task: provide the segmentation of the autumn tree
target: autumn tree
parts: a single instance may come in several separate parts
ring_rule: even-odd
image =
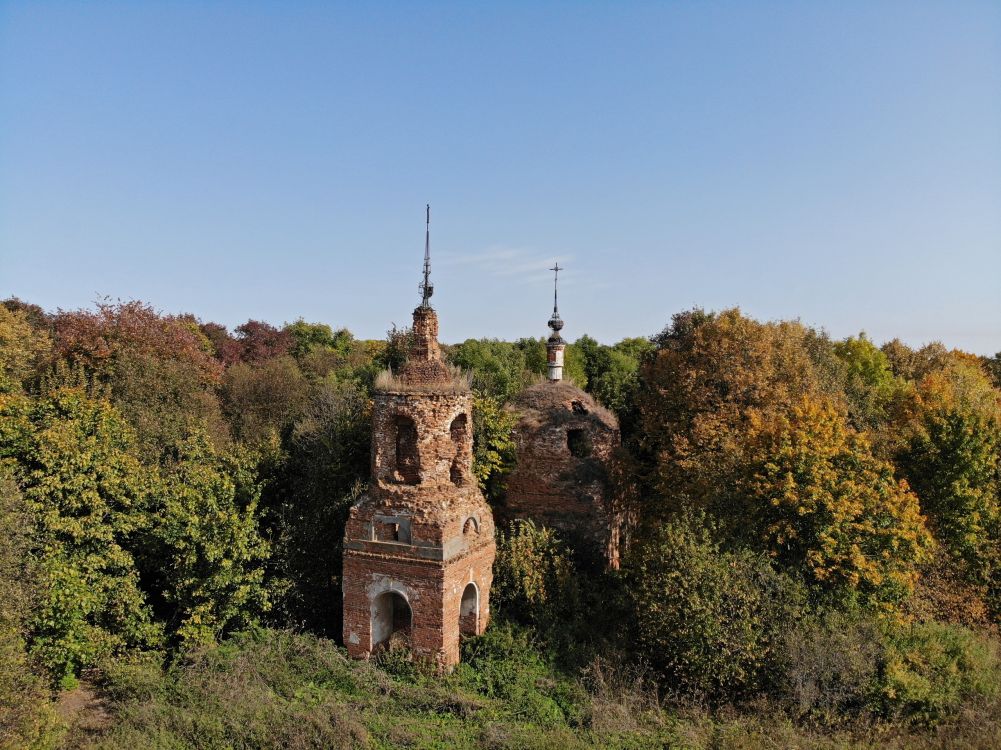
[[[760,544],[777,563],[794,574],[802,574],[814,588],[866,603],[895,605],[911,593],[917,574],[917,565],[928,557],[931,543],[916,497],[894,474],[894,465],[873,456],[867,437],[847,426],[845,415],[829,402],[804,397],[787,412],[754,419],[749,449],[749,480],[745,486],[743,511],[740,516],[753,545]]]
[[[259,364],[269,359],[285,355],[290,353],[295,342],[293,336],[288,332],[277,328],[265,322],[253,320],[249,320],[236,328],[236,338],[240,348],[240,361],[250,364]]]
[[[7,389],[18,389],[33,375],[38,373],[51,351],[51,340],[45,329],[33,325],[27,311],[20,308],[10,309],[3,304],[0,308],[0,391]]]
[[[753,424],[764,412],[786,413],[805,395],[824,390],[824,381],[818,376],[806,344],[811,332],[798,323],[758,323],[731,309],[715,315],[695,310],[675,316],[671,325],[654,339],[657,349],[645,359],[640,371],[640,386],[636,398],[638,413],[636,452],[645,466],[644,477],[649,493],[648,511],[657,519],[685,507],[697,506],[711,509],[723,518],[733,518],[738,496],[739,479],[748,462],[747,437]]]
[[[249,443],[259,443],[291,426],[301,413],[308,398],[308,385],[295,360],[289,356],[280,356],[252,364],[242,362],[229,367],[223,377],[221,392],[223,411],[227,418],[234,438]]]
[[[64,360],[82,367],[98,381],[108,386],[112,400],[136,431],[138,447],[147,460],[158,460],[171,445],[183,440],[192,428],[205,428],[220,445],[228,438],[215,393],[223,367],[214,357],[211,345],[191,316],[163,316],[141,302],[117,303],[99,303],[96,311],[59,312],[54,319],[54,351]]]
[[[213,322],[199,323],[199,328],[212,347],[214,355],[223,365],[227,367],[240,361],[242,354],[242,347],[237,339],[231,335],[224,325]]]
[[[1001,499],[999,495],[999,474],[1001,458],[1001,396],[977,361],[951,354],[939,368],[929,371],[917,382],[910,400],[904,407],[898,431],[900,441],[896,459],[902,473],[917,493],[934,534],[965,567],[973,581],[986,582],[1001,574]]]

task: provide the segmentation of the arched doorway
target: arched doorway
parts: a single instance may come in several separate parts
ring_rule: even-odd
[[[371,632],[373,649],[387,645],[394,632],[409,637],[412,623],[412,612],[409,604],[403,595],[395,591],[386,591],[374,599],[372,606]]]
[[[476,635],[478,631],[479,607],[479,593],[475,583],[470,582],[465,588],[463,592],[460,605],[459,626],[460,635]]]

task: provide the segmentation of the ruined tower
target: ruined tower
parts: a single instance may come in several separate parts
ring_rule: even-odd
[[[424,279],[420,286],[423,302],[413,311],[413,339],[407,360],[398,374],[386,372],[377,380],[374,398],[370,490],[352,507],[345,532],[343,575],[344,617],[343,639],[351,657],[367,658],[394,638],[406,640],[414,651],[448,669],[458,663],[460,634],[482,634],[489,617],[489,596],[495,550],[493,517],[472,473],[472,402],[467,380],[443,362],[438,341],[438,319],[431,305],[429,238],[426,233]]]

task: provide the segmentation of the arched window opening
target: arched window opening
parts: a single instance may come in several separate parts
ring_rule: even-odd
[[[475,535],[479,533],[477,518],[471,516],[464,521],[463,530],[463,535],[468,536]]]
[[[396,439],[396,469],[399,480],[408,484],[418,484],[420,480],[420,463],[418,449],[418,438],[416,425],[412,419],[402,415],[397,415],[395,419]]]
[[[465,588],[463,592],[460,605],[459,630],[462,635],[476,635],[478,631],[479,605],[478,589],[474,583],[470,582]]]
[[[465,480],[465,473],[463,467],[463,447],[466,441],[468,422],[467,416],[463,413],[454,418],[450,426],[450,433],[454,451],[454,457],[451,464],[450,471],[450,478],[453,484],[457,486],[462,486]]]
[[[412,614],[410,606],[403,595],[395,591],[388,591],[381,594],[373,601],[371,629],[373,649],[389,646],[391,641],[401,640],[409,641],[412,624]]]
[[[589,435],[584,429],[572,429],[567,431],[567,443],[570,454],[577,458],[587,458],[591,456],[592,450],[592,443]]]

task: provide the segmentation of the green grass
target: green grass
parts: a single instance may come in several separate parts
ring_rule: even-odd
[[[115,720],[98,736],[71,729],[62,747],[116,750],[245,750],[262,748],[341,748],[439,750],[479,748],[494,750],[540,750],[692,748],[747,750],[760,748],[875,749],[932,748],[978,750],[1001,746],[1001,702],[967,703],[952,719],[931,730],[882,723],[831,730],[794,724],[773,702],[716,715],[693,709],[670,712],[660,707],[653,692],[608,664],[596,663],[576,679],[559,673],[532,644],[529,631],[498,624],[485,635],[465,642],[462,663],[451,675],[440,676],[402,651],[389,652],[376,663],[353,662],[333,642],[309,635],[261,629],[233,636],[219,646],[195,653],[165,668],[157,660],[119,661],[105,665],[101,687]]]
[[[330,640],[268,629],[239,634],[217,647],[196,653],[164,670],[156,661],[114,662],[105,667],[102,687],[115,717],[112,727],[97,737],[70,733],[66,747],[167,750],[194,748],[226,750],[257,748],[408,748],[431,750],[478,748],[560,748],[659,748],[673,745],[671,725],[653,703],[621,725],[604,732],[594,726],[595,697],[569,678],[556,674],[535,651],[524,633],[502,626],[466,644],[463,663],[450,675],[440,676],[402,652],[391,653],[377,665],[351,661]]]

